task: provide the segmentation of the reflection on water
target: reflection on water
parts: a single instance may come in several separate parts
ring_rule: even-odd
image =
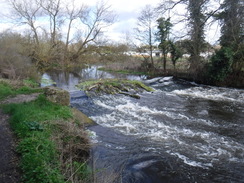
[[[74,91],[78,89],[75,87],[79,82],[92,79],[114,78],[124,78],[132,80],[140,80],[146,77],[144,76],[140,76],[126,75],[113,73],[113,74],[103,71],[102,71],[98,69],[100,67],[96,66],[88,66],[90,67],[85,67],[87,68],[73,70],[72,72],[58,71],[54,71],[43,74],[42,78],[46,80],[53,81],[55,81],[55,85],[51,82],[44,83],[40,84],[43,86],[54,85],[58,87],[69,91]]]

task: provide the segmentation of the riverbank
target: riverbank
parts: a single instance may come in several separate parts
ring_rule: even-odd
[[[151,71],[146,72],[142,70],[137,68],[131,69],[113,69],[108,67],[103,67],[98,69],[100,70],[113,73],[131,74],[136,75],[146,75],[150,78],[159,77],[163,77],[172,76],[178,79],[182,79],[200,84],[211,85],[213,86],[226,87],[238,88],[243,89],[244,87],[244,72],[234,73],[229,74],[224,80],[218,81],[212,81],[208,76],[207,78],[207,74],[201,73],[198,74],[194,73],[192,74],[186,70],[179,70],[169,69],[165,71],[161,69],[155,69]]]
[[[0,166],[1,171],[0,182],[82,182],[90,181],[90,172],[86,163],[89,153],[90,147],[86,132],[84,130],[85,122],[91,122],[85,115],[76,110],[66,106],[50,102],[44,94],[44,90],[29,85],[24,82],[17,82],[6,80],[0,80],[0,104],[2,112],[0,113],[1,125],[3,132],[1,134],[0,149],[4,150],[1,161]]]

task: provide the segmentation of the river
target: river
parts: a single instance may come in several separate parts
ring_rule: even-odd
[[[98,124],[87,129],[93,144],[92,153],[92,165],[97,173],[96,182],[151,183],[178,182],[238,182],[236,183],[244,182],[244,90],[229,88],[225,88],[200,85],[182,80],[177,80],[171,77],[162,77],[150,79],[146,79],[146,77],[115,75],[97,70],[95,67],[82,70],[78,75],[60,73],[45,75],[55,81],[57,86],[70,91],[71,95],[71,105],[77,108],[86,114]],[[145,92],[140,95],[140,99],[135,99],[127,96],[119,95],[107,95],[90,98],[78,91],[74,86],[80,79],[124,77],[140,80],[155,89],[153,93]]]

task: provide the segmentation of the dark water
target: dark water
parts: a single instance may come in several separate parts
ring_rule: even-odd
[[[244,91],[235,89],[213,87],[200,85],[180,80],[175,80],[170,77],[158,78],[143,81],[154,88],[155,92],[141,94],[141,99],[134,99],[123,95],[111,96],[107,95],[93,98],[89,98],[78,92],[71,92],[72,100],[72,105],[85,113],[99,124],[88,129],[94,146],[92,150],[93,156],[93,165],[97,172],[97,178],[96,182],[126,182],[130,183],[135,182],[142,183],[187,182],[244,182]]]

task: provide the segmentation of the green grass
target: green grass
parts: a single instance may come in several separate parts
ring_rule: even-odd
[[[21,182],[30,183],[55,183],[74,182],[73,180],[79,180],[75,182],[85,182],[84,179],[89,180],[90,172],[86,163],[85,162],[90,149],[87,137],[83,130],[83,119],[77,118],[77,116],[71,108],[67,106],[62,106],[48,101],[42,93],[36,100],[31,102],[18,104],[3,104],[0,106],[4,112],[10,114],[10,124],[18,140],[18,145],[17,150],[20,154],[20,167],[22,171],[22,178]],[[20,94],[28,94],[36,92],[42,92],[42,89],[38,88],[36,83],[29,80],[19,81],[13,81],[0,79],[0,100],[10,96],[14,96]]]
[[[6,82],[4,82],[0,81],[0,100],[2,100],[7,97],[10,96],[15,96],[19,94],[29,94],[39,92],[43,91],[41,90],[43,89],[38,88],[34,88],[27,86],[23,86],[25,85],[15,88],[15,87],[11,85]]]
[[[60,183],[65,182],[64,177],[61,172],[60,164],[59,159],[59,154],[56,149],[56,145],[51,139],[52,134],[54,126],[46,122],[49,120],[67,119],[72,118],[72,113],[69,107],[61,106],[52,103],[47,100],[43,95],[40,95],[38,99],[32,102],[20,104],[10,104],[2,106],[4,112],[11,114],[10,122],[11,126],[19,139],[20,139],[19,144],[17,149],[21,156],[21,163],[20,165],[23,172],[23,182],[28,183]]]
[[[0,83],[0,100],[1,100],[7,97],[8,96],[15,94],[14,93],[14,92],[10,86],[6,84],[2,83]]]

